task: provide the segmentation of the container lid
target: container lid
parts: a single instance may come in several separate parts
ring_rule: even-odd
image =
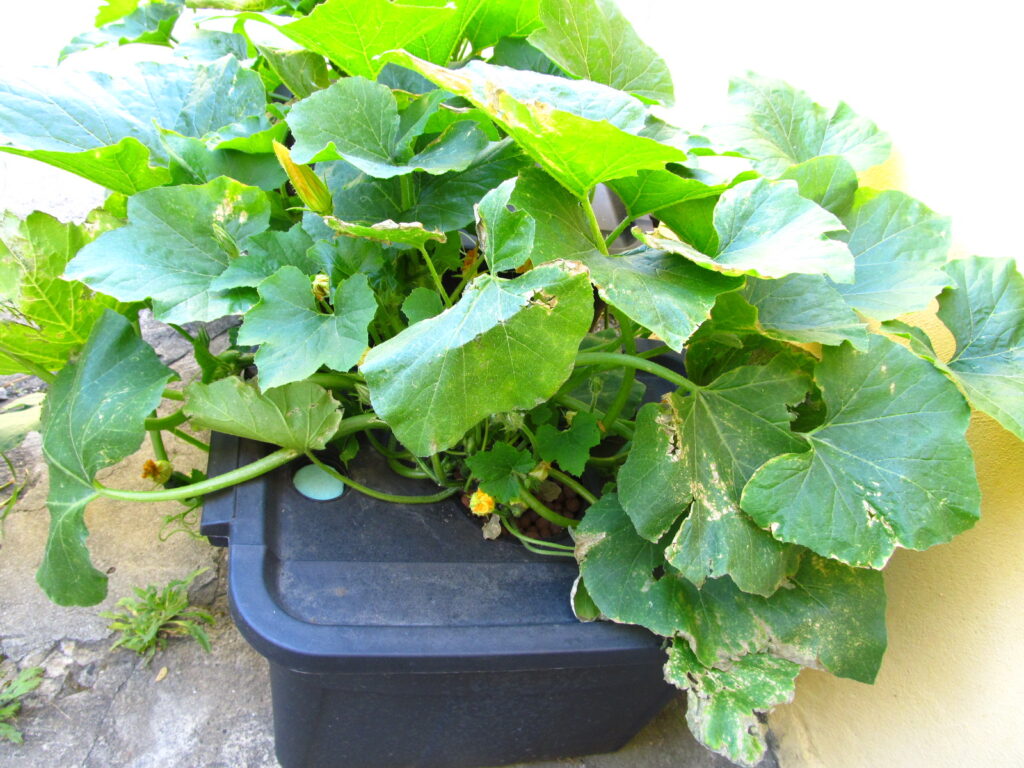
[[[643,629],[604,622],[580,623],[571,611],[570,594],[578,569],[575,560],[534,555],[514,541],[488,541],[455,499],[429,504],[386,503],[350,489],[333,501],[313,501],[298,493],[290,479],[306,460],[301,459],[254,480],[208,497],[204,508],[202,532],[216,542],[229,544],[229,596],[235,621],[250,643],[270,660],[299,671],[419,672],[576,667],[610,664],[656,663],[664,658],[660,639]],[[422,495],[437,493],[433,484],[396,476],[369,446],[347,468],[346,472],[363,485],[395,494]],[[263,456],[273,447],[216,433],[210,459],[211,477]]]

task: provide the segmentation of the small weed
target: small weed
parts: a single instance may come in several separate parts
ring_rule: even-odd
[[[145,657],[148,664],[156,651],[165,649],[168,638],[189,636],[195,639],[205,651],[210,652],[210,640],[202,625],[214,625],[214,619],[208,612],[189,605],[187,590],[196,577],[208,569],[204,568],[191,573],[186,579],[172,581],[162,589],[152,586],[134,589],[136,597],[124,597],[116,604],[125,610],[121,612],[104,612],[99,615],[112,620],[108,628],[121,633],[110,649],[124,647]]]
[[[21,697],[38,687],[42,679],[43,670],[39,667],[30,667],[20,671],[17,676],[0,684],[0,738],[19,744],[23,742],[22,733],[9,722],[21,709]]]

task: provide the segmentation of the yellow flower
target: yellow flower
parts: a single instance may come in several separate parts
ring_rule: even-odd
[[[472,495],[470,499],[470,508],[473,514],[480,516],[486,516],[495,511],[495,502],[494,498],[485,492],[478,489]]]

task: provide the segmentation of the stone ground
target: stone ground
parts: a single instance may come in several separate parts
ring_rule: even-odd
[[[62,608],[49,602],[33,579],[41,558],[48,525],[46,508],[47,478],[37,433],[11,454],[26,489],[15,508],[4,521],[0,541],[0,653],[3,673],[38,664],[46,670],[42,686],[24,698],[24,708],[16,723],[26,736],[23,746],[0,742],[0,765],[27,768],[267,768],[279,765],[274,756],[267,663],[246,644],[232,623],[225,604],[225,553],[181,532],[161,541],[163,518],[182,509],[175,503],[142,506],[107,500],[95,501],[86,513],[94,562],[110,575],[109,596],[103,604],[89,608]],[[108,610],[134,586],[163,585],[202,567],[209,568],[190,591],[193,603],[211,608],[217,619],[209,655],[192,641],[176,640],[148,666],[128,650],[108,650],[113,638],[99,612]],[[731,764],[698,746],[686,728],[680,703],[675,701],[629,745],[618,753],[535,765],[545,768],[722,768]],[[37,207],[66,220],[81,217],[103,199],[100,190],[62,172],[15,157],[0,156],[0,207],[23,215]],[[147,333],[164,359],[188,379],[195,373],[184,341],[167,328],[149,322]],[[101,480],[114,487],[144,489],[150,483],[138,476],[147,453],[144,449],[124,463],[101,474]],[[203,453],[171,437],[167,447],[177,468],[204,467]],[[9,399],[37,388],[38,380],[14,376],[0,379],[0,395]],[[770,754],[760,768],[778,766]]]

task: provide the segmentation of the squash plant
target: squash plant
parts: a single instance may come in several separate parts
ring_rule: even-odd
[[[979,492],[966,430],[972,405],[1024,438],[1024,281],[1010,259],[948,259],[949,222],[903,192],[860,188],[856,173],[886,159],[888,138],[844,103],[828,110],[785,83],[750,74],[731,83],[732,120],[691,133],[670,124],[658,109],[675,98],[669,71],[609,0],[211,1],[226,28],[190,30],[182,0],[107,2],[94,30],[74,40],[63,55],[100,45],[153,44],[171,48],[161,61],[126,64],[113,73],[61,68],[32,71],[0,82],[0,150],[58,166],[109,188],[110,198],[82,224],[64,224],[42,213],[2,220],[0,371],[33,373],[50,383],[42,412],[43,449],[50,472],[51,531],[37,581],[61,605],[94,605],[106,595],[106,576],[90,563],[83,513],[94,498],[185,501],[254,477],[305,455],[336,476],[355,450],[383,450],[396,471],[434,481],[441,489],[424,500],[473,491],[473,510],[503,522],[534,551],[580,562],[573,604],[580,618],[640,624],[667,639],[666,678],[688,692],[688,723],[702,743],[740,763],[754,764],[765,750],[759,715],[791,697],[802,665],[870,683],[886,646],[882,568],[897,547],[923,549],[949,540],[979,518]],[[222,476],[189,479],[167,467],[162,435],[181,435],[184,422],[277,444],[275,453]],[[191,339],[203,376],[180,389],[138,330],[143,307]],[[169,486],[144,493],[105,487],[95,473],[135,453],[148,430],[154,449],[150,475]],[[939,317],[957,341],[952,359],[940,359],[923,333],[899,318],[937,299]],[[525,537],[511,520],[526,509],[574,530],[572,545]],[[581,523],[550,510],[541,491],[553,479],[590,502]],[[199,324],[229,315],[241,318],[229,350],[214,355]],[[591,201],[604,184],[626,210],[619,226],[602,230]],[[638,371],[668,382],[669,394],[644,404]],[[659,356],[685,351],[685,376]],[[635,222],[633,248],[613,247]]]

